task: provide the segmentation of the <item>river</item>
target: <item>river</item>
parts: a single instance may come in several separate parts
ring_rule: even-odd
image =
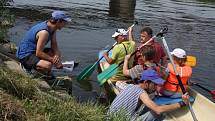
[[[169,30],[165,37],[170,49],[171,50],[177,47],[185,49],[188,55],[197,56],[197,64],[193,69],[193,73],[192,80],[194,80],[206,87],[210,89],[215,89],[215,76],[212,75],[215,73],[215,43],[214,45],[215,37],[215,2],[208,0],[149,0],[54,0],[14,0],[11,7],[12,14],[15,14],[16,21],[13,27],[9,29],[9,35],[8,39],[17,44],[19,43],[24,34],[31,26],[37,22],[43,21],[49,18],[49,14],[54,10],[65,10],[72,18],[72,22],[68,24],[65,28],[58,32],[57,37],[59,46],[63,55],[63,60],[74,60],[79,62],[79,66],[73,72],[74,76],[83,70],[87,65],[92,64],[96,61],[99,50],[112,45],[115,41],[111,37],[111,36],[117,28],[127,28],[132,24],[135,19],[140,24],[134,27],[134,34],[137,41],[139,38],[139,32],[143,26],[151,26],[156,34],[162,26],[168,26]],[[91,91],[85,89],[79,88],[79,86],[74,87],[73,95],[80,97],[82,99],[87,100],[97,93],[99,94],[99,87],[96,81],[96,77],[97,73],[95,72],[91,78],[90,81],[91,86],[87,86]],[[197,88],[196,89],[207,96],[211,95]]]

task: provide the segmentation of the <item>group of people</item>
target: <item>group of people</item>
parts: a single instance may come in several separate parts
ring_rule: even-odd
[[[113,81],[120,91],[120,94],[115,98],[110,107],[109,112],[110,113],[114,114],[120,111],[125,111],[126,115],[133,120],[137,120],[136,111],[143,104],[149,109],[145,112],[138,116],[138,120],[143,120],[148,121],[155,120],[160,120],[163,118],[161,114],[164,112],[188,105],[188,97],[186,94],[182,95],[181,89],[177,80],[172,64],[170,63],[165,67],[167,61],[167,57],[161,45],[152,38],[153,33],[151,27],[146,27],[141,30],[140,38],[141,44],[140,47],[136,48],[136,44],[133,37],[133,28],[129,27],[127,32],[123,29],[118,29],[112,36],[117,42],[112,51],[112,55],[109,57],[107,52],[103,53],[104,57],[109,64],[118,64],[124,60],[124,64],[118,68],[116,75],[111,78],[111,81]],[[47,21],[42,22],[35,25],[26,33],[18,48],[16,55],[22,66],[29,71],[35,69],[43,72],[47,74],[47,78],[51,78],[51,69],[54,65],[57,69],[63,68],[61,61],[61,54],[59,50],[56,38],[56,31],[62,29],[67,22],[71,21],[70,17],[66,15],[64,11],[54,11],[50,19]],[[192,68],[188,65],[185,64],[186,60],[186,53],[183,49],[177,48],[171,53],[185,89],[192,72]],[[164,95],[173,98],[182,97],[182,101],[178,103],[167,105],[158,105],[151,99],[150,94],[156,92],[160,95]],[[45,47],[49,41],[51,44],[51,48],[45,48]],[[137,50],[134,56],[130,55]],[[148,44],[141,46],[147,42]]]
[[[109,57],[107,51],[103,54],[106,60],[110,64],[118,64],[124,61],[124,64],[119,67],[116,74],[110,79],[115,85],[120,92],[113,101],[109,109],[109,114],[117,114],[123,111],[129,119],[133,120],[150,121],[159,120],[163,120],[163,116],[162,113],[170,111],[187,105],[190,97],[186,94],[183,95],[175,73],[172,64],[168,63],[166,68],[167,57],[163,48],[161,44],[154,39],[152,29],[149,27],[145,27],[141,30],[140,39],[141,44],[136,48],[134,39],[132,33],[132,27],[128,27],[128,32],[123,29],[118,29],[112,36],[116,40],[118,44],[113,48],[111,57],[110,55]],[[192,72],[192,68],[188,65],[186,65],[186,52],[180,48],[175,48],[171,53],[172,56],[177,69],[184,87],[187,88],[188,81],[191,76]],[[165,105],[157,105],[153,100],[151,94],[156,93],[158,95],[166,96],[170,98],[182,98],[182,101],[173,104]],[[147,108],[143,114],[136,111],[143,103]]]

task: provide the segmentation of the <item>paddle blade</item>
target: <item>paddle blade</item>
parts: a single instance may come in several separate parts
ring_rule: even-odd
[[[111,65],[105,70],[97,76],[98,82],[100,86],[104,84],[107,80],[116,74],[118,65],[117,64],[113,64]]]
[[[187,59],[186,64],[192,66],[192,67],[196,66],[196,57],[192,56],[187,56]]]
[[[94,70],[95,70],[96,64],[92,64],[88,66],[78,75],[77,80],[77,81],[84,80],[90,77]]]

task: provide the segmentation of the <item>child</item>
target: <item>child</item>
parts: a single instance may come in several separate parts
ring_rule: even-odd
[[[192,74],[192,68],[188,65],[185,64],[186,60],[186,53],[183,49],[179,48],[176,48],[171,52],[173,59],[175,65],[181,79],[183,85],[186,91],[188,83],[188,81]],[[170,62],[167,66],[167,70],[168,74],[166,80],[166,81],[163,86],[163,95],[168,96],[172,98],[177,98],[182,96],[182,91],[178,82],[178,80],[174,71],[173,66]]]

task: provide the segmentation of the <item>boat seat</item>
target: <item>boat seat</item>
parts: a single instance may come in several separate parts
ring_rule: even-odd
[[[174,98],[159,96],[155,97],[153,100],[157,105],[161,105],[172,104],[182,101],[182,98]],[[194,98],[190,96],[190,101],[191,103],[194,102]]]

